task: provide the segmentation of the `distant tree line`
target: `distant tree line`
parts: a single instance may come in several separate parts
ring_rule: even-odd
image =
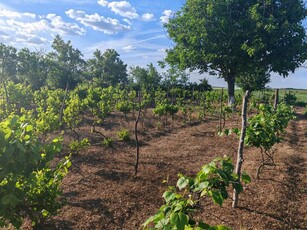
[[[2,87],[6,88],[6,84],[9,80],[15,83],[22,83],[31,87],[34,91],[46,86],[51,89],[58,88],[72,90],[80,83],[90,83],[96,86],[104,87],[121,85],[124,87],[130,86],[136,90],[153,90],[159,87],[165,88],[176,87],[183,87],[193,90],[208,90],[212,89],[205,78],[199,84],[189,82],[189,78],[185,71],[174,68],[172,68],[161,74],[151,62],[147,67],[134,66],[129,68],[120,58],[119,53],[113,49],[108,49],[104,51],[96,50],[93,54],[92,58],[85,60],[82,52],[78,49],[73,47],[70,41],[65,42],[58,34],[54,39],[52,45],[52,51],[48,53],[44,53],[40,51],[31,51],[28,47],[18,50],[14,47],[0,43],[0,76]]]

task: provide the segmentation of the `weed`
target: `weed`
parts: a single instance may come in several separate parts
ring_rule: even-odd
[[[121,129],[117,134],[118,139],[122,141],[128,141],[132,138],[131,137],[129,130],[125,129]]]
[[[107,147],[112,147],[114,142],[112,138],[105,138],[102,142],[103,145]]]

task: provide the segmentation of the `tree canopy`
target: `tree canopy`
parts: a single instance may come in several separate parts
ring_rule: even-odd
[[[262,69],[265,73],[275,72],[285,77],[289,72],[293,72],[298,67],[306,60],[306,55],[307,47],[305,30],[302,24],[302,20],[306,17],[307,11],[302,0],[280,0],[276,1],[270,0],[187,0],[185,4],[165,26],[171,39],[175,42],[175,46],[171,49],[167,50],[167,55],[166,60],[169,64],[177,66],[182,69],[198,70],[200,73],[207,72],[211,74],[217,74],[228,83],[228,92],[229,98],[234,96],[235,78],[252,76],[254,69]]]
[[[110,85],[114,86],[118,84],[125,84],[128,82],[127,67],[119,57],[120,56],[115,49],[108,49],[102,54],[101,50],[96,50],[94,53],[94,58],[90,59],[88,63],[91,78],[96,78],[101,85],[106,85],[110,86]]]
[[[82,76],[82,72],[84,68],[85,62],[82,58],[83,56],[80,50],[75,48],[71,45],[71,41],[65,42],[58,34],[52,43],[52,47],[55,51],[48,54],[48,58],[50,67],[49,76],[49,85],[54,87],[65,88],[73,88],[77,83],[81,81]]]
[[[38,89],[46,84],[48,73],[49,67],[48,69],[46,58],[39,52],[32,52],[27,48],[23,48],[17,53],[18,57],[18,76],[19,80],[27,85],[30,85],[34,90],[38,90]]]
[[[12,81],[16,83],[18,82],[17,75],[17,49],[11,46],[7,46],[2,43],[0,43],[0,65],[1,81]]]
[[[157,88],[161,81],[161,76],[157,70],[151,62],[148,66],[147,64],[147,68],[143,68],[138,66],[134,67],[131,68],[130,75],[131,76],[133,81],[139,86],[145,89],[146,90],[152,90],[156,88]]]

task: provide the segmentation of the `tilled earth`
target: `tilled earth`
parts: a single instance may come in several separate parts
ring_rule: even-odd
[[[192,175],[199,171],[202,165],[208,163],[216,157],[226,155],[235,159],[238,143],[237,137],[231,136],[217,136],[218,119],[209,119],[199,122],[184,124],[178,121],[172,122],[168,127],[158,130],[156,126],[157,120],[153,119],[145,121],[146,129],[140,122],[139,129],[139,139],[141,143],[139,173],[134,177],[134,166],[136,150],[134,141],[127,142],[115,141],[113,149],[104,147],[97,141],[100,137],[92,137],[91,141],[97,142],[90,147],[72,156],[73,165],[68,175],[64,180],[63,187],[66,204],[59,213],[45,224],[45,229],[125,229],[130,230],[142,229],[142,223],[149,217],[154,214],[163,203],[162,194],[168,185],[175,185],[178,173]],[[276,166],[266,166],[262,171],[258,180],[255,177],[256,171],[261,162],[260,150],[255,148],[246,148],[243,168],[252,178],[252,182],[245,186],[244,192],[240,195],[239,206],[236,210],[231,208],[231,199],[227,200],[221,208],[215,205],[208,199],[204,199],[201,203],[201,210],[195,215],[196,219],[202,220],[210,224],[222,224],[235,229],[307,229],[307,178],[306,174],[307,142],[306,138],[307,122],[298,112],[298,119],[290,122],[283,142],[275,146],[275,160]],[[128,128],[133,132],[134,120],[125,121],[117,114],[105,121],[108,125],[101,130],[107,135],[115,137],[117,131],[122,127]],[[226,126],[231,127],[240,126],[238,117],[234,117],[226,122]],[[78,132],[88,133],[88,127],[84,126]],[[167,180],[167,184],[161,182]]]

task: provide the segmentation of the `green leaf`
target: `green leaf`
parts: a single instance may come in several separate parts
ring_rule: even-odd
[[[208,174],[214,172],[214,171],[216,168],[216,167],[214,162],[210,162],[212,163],[207,164],[202,168],[202,172],[205,174]]]
[[[247,184],[251,182],[251,179],[249,175],[245,172],[243,172],[241,176],[242,180],[245,184]]]
[[[171,226],[169,224],[169,218],[163,218],[165,219],[161,219],[155,226],[156,227],[151,230],[154,230],[159,229],[168,230],[172,230]]]
[[[170,191],[166,191],[165,193],[164,191],[163,198],[165,199],[166,203],[167,203],[172,200],[176,197],[176,194]]]
[[[209,184],[209,182],[208,181],[204,181],[204,182],[199,183],[195,190],[198,191],[200,191],[208,188]]]
[[[178,230],[184,230],[185,225],[189,224],[188,223],[188,217],[185,213],[181,212],[177,213],[172,213],[170,216],[170,223],[178,228],[176,229]]]
[[[228,198],[229,196],[227,191],[225,187],[221,187],[220,190],[221,196],[222,196],[224,200]]]
[[[210,191],[209,194],[212,198],[214,202],[215,203],[219,205],[220,206],[222,206],[224,200],[220,192],[213,190],[214,191]]]
[[[205,189],[201,192],[200,196],[202,197],[210,193]]]
[[[241,134],[240,133],[240,130],[237,128],[233,128],[232,131],[234,133],[237,135]]]
[[[46,210],[44,208],[41,212],[43,217],[45,218],[49,216],[50,213]]]
[[[229,129],[225,129],[224,132],[225,135],[230,135],[231,133]]]
[[[185,206],[186,206],[184,202],[182,201],[178,203],[177,203],[174,209],[174,212],[182,211]]]
[[[215,229],[220,230],[231,230],[231,229],[222,225],[218,225],[218,227],[217,225]]]
[[[217,169],[217,172],[221,178],[222,178],[224,182],[228,184],[228,180],[227,176],[223,170],[219,169]]]
[[[160,212],[158,212],[154,215],[147,219],[143,224],[144,228],[145,227],[149,224],[153,222],[158,222],[158,220],[162,219],[164,215],[163,214],[163,213],[159,211]]]
[[[205,223],[201,222],[199,222],[199,227],[202,229],[209,229],[211,226]]]
[[[243,190],[242,184],[237,182],[233,183],[233,186],[237,193],[241,193]]]
[[[184,177],[181,177],[177,182],[177,186],[180,190],[187,187],[189,184],[189,179]]]
[[[27,132],[29,132],[33,131],[33,126],[31,125],[27,125],[25,128],[26,133]]]

